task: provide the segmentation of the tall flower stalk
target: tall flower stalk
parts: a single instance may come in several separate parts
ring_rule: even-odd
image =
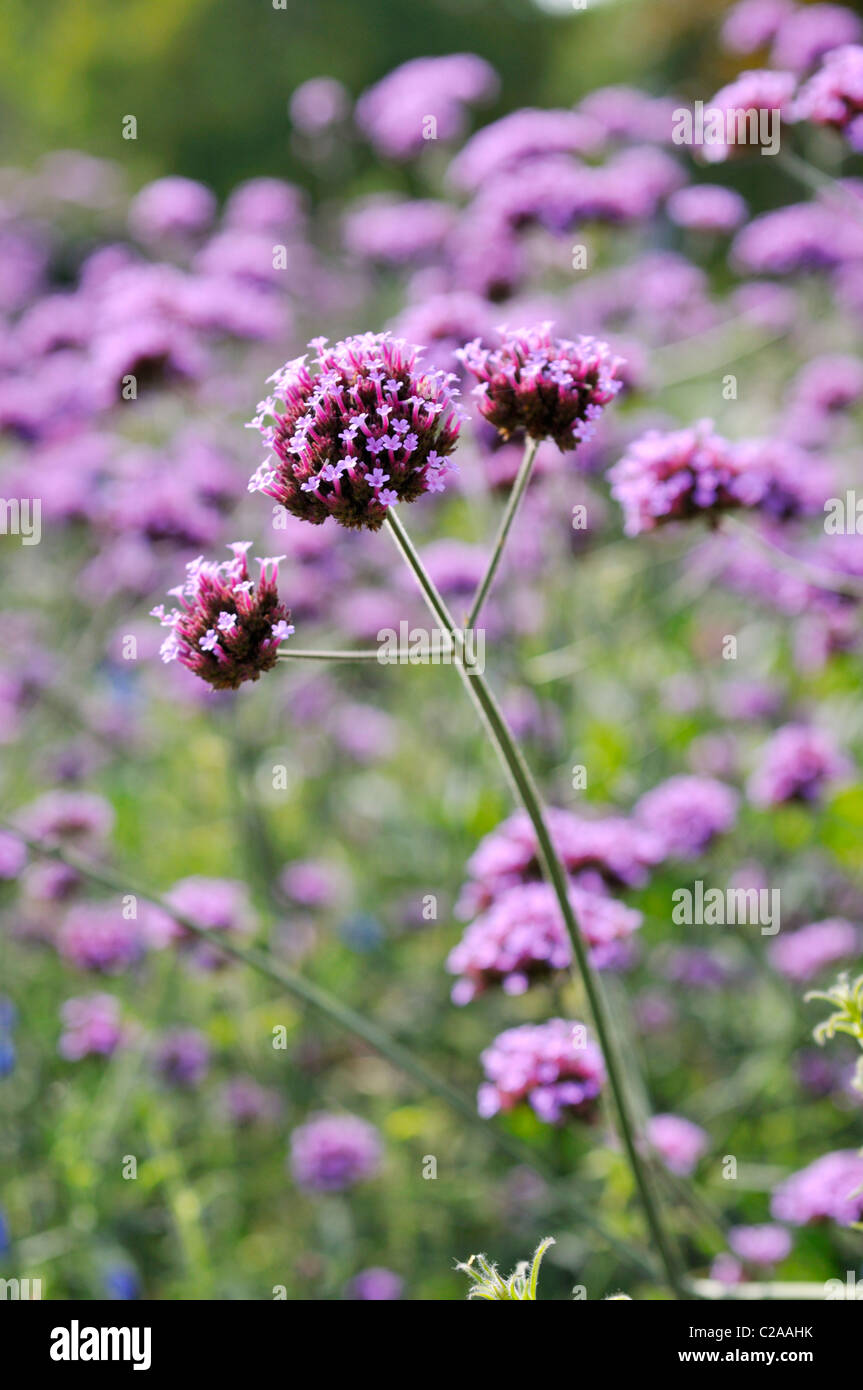
[[[484,676],[468,663],[463,631],[458,628],[398,516],[391,509],[385,522],[399,551],[419,583],[428,608],[452,640],[457,659],[455,664],[464,686],[478,712],[490,742],[500,758],[516,796],[529,817],[536,833],[543,870],[555,893],[579,969],[605,1061],[623,1143],[649,1227],[669,1283],[677,1298],[684,1295],[671,1242],[664,1228],[660,1208],[653,1191],[644,1161],[638,1150],[635,1127],[626,1090],[623,1063],[619,1055],[603,991],[570,902],[567,875],[552,842],[541,797],[529,767]]]

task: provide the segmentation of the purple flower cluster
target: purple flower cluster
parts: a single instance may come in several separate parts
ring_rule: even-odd
[[[769,1267],[781,1263],[790,1253],[792,1246],[792,1239],[789,1233],[781,1227],[773,1224],[754,1225],[731,1227],[728,1233],[728,1244],[736,1256],[746,1264],[762,1267]]]
[[[497,897],[466,929],[459,944],[448,954],[447,970],[459,978],[451,993],[454,1003],[467,1004],[488,987],[500,984],[510,996],[524,993],[534,978],[541,978],[554,971],[568,969],[572,960],[572,948],[554,891],[547,883],[528,883],[511,887]],[[642,914],[611,897],[574,886],[570,888],[570,902],[595,967],[600,968],[618,961],[620,948],[641,925]]]
[[[821,67],[800,92],[795,103],[794,112],[796,119],[810,121],[817,125],[826,125],[843,132],[852,148],[857,152],[863,152],[863,46],[850,44],[831,50],[826,56]]]
[[[526,1101],[544,1123],[558,1124],[565,1118],[591,1119],[595,1112],[597,1099],[605,1081],[605,1069],[600,1048],[589,1038],[583,1025],[557,1018],[538,1025],[528,1024],[506,1030],[480,1055],[487,1081],[478,1088],[478,1111],[486,1119]]]
[[[523,433],[535,439],[551,438],[563,452],[590,438],[605,405],[614,399],[622,384],[615,376],[621,364],[605,343],[585,336],[576,341],[553,338],[550,323],[536,329],[500,330],[501,344],[495,348],[484,348],[479,339],[469,344],[457,355],[479,384],[474,389],[481,415],[505,438]]]
[[[76,1061],[88,1055],[110,1056],[128,1040],[129,1032],[121,1021],[120,1003],[115,997],[105,994],[93,994],[71,999],[62,1006],[61,1013],[64,1029],[58,1044],[59,1054],[67,1060]]]
[[[625,533],[630,536],[653,530],[666,523],[702,515],[714,521],[725,510],[756,505],[761,495],[759,480],[749,472],[741,455],[728,441],[714,432],[712,422],[705,419],[691,428],[666,432],[652,429],[634,441],[621,459],[609,472],[612,494],[623,508]]]
[[[569,873],[579,886],[600,892],[606,887],[642,887],[647,881],[650,871],[663,857],[662,845],[655,835],[623,816],[614,815],[589,820],[565,809],[549,808],[546,813],[547,824],[557,853]],[[536,835],[530,819],[524,811],[517,811],[481,841],[468,863],[468,880],[460,897],[457,912],[462,917],[470,916],[486,907],[498,896],[513,886],[539,879],[541,872]]]
[[[72,907],[64,919],[57,934],[57,947],[62,958],[77,968],[108,974],[119,974],[137,962],[144,953],[144,945],[137,921],[126,919],[117,906],[87,903]]]
[[[795,1173],[775,1190],[771,1204],[771,1213],[776,1219],[795,1225],[804,1225],[821,1220],[831,1220],[843,1226],[849,1226],[863,1218],[863,1157],[853,1149],[826,1153],[803,1169]]]
[[[718,835],[728,832],[735,823],[739,799],[737,793],[723,783],[711,778],[690,776],[675,776],[660,784],[642,797],[634,808],[634,816],[661,842],[665,855],[677,858],[693,858],[701,854]]]
[[[228,939],[242,939],[254,929],[255,922],[246,885],[237,881],[191,876],[177,882],[165,895],[165,902],[173,909],[201,927],[216,933],[224,933]],[[169,927],[171,935],[199,968],[209,970],[221,968],[227,962],[224,955],[181,924],[171,920]]]
[[[160,604],[151,613],[172,630],[160,649],[163,661],[177,660],[216,689],[237,689],[244,681],[254,681],[277,663],[279,644],[293,633],[289,610],[280,603],[277,587],[278,558],[260,560],[261,572],[257,584],[249,575],[246,554],[252,542],[234,542],[230,547],[234,559],[220,563],[206,562],[201,557],[187,565],[186,584],[170,591],[182,605],[167,613]]]
[[[168,1084],[183,1089],[192,1089],[199,1085],[207,1075],[210,1059],[210,1048],[206,1038],[200,1031],[193,1029],[176,1029],[159,1039],[155,1052],[153,1063],[157,1075]]]
[[[709,1146],[709,1138],[705,1131],[691,1121],[671,1113],[663,1113],[651,1117],[646,1128],[646,1136],[649,1146],[657,1153],[668,1170],[676,1175],[686,1177],[693,1173],[698,1162]]]
[[[292,514],[319,525],[332,516],[344,527],[379,530],[389,506],[442,490],[449,466],[446,461],[456,446],[460,422],[453,375],[439,371],[425,372],[418,365],[420,350],[389,334],[367,333],[327,347],[323,339],[315,340],[317,375],[308,370],[305,357],[292,361],[273,375],[274,395],[260,404],[253,426],[259,429],[272,455],[253,476],[251,487],[270,496]]]
[[[842,962],[852,960],[860,953],[861,935],[857,926],[842,918],[830,918],[806,925],[793,932],[782,934],[770,944],[769,954],[772,965],[788,979],[798,984],[807,982],[818,976],[821,972]]]
[[[361,1118],[348,1114],[331,1114],[320,1112],[294,1130],[291,1136],[291,1169],[295,1180],[300,1187],[312,1192],[331,1192],[342,1191],[374,1176],[380,1168],[382,1150],[378,1130]]]
[[[499,81],[491,66],[475,55],[463,53],[438,57],[413,59],[397,68],[359,97],[355,110],[356,123],[380,154],[393,159],[405,160],[418,153],[429,140],[451,140],[463,131],[466,107],[492,99]]]
[[[762,748],[759,763],[748,784],[748,796],[755,804],[766,807],[792,801],[812,802],[820,800],[830,785],[848,774],[851,768],[849,760],[839,752],[833,739],[827,732],[805,724],[788,724],[776,731]]]

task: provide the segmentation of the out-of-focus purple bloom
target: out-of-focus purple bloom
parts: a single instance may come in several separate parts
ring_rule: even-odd
[[[303,226],[304,206],[304,195],[296,186],[278,178],[260,177],[238,184],[226,203],[223,220],[226,227],[257,233],[277,233],[282,236],[299,230]]]
[[[651,1148],[656,1151],[669,1171],[679,1176],[690,1176],[709,1145],[709,1138],[705,1131],[691,1121],[671,1113],[664,1113],[649,1118],[646,1129],[646,1138]]]
[[[741,195],[734,190],[717,185],[700,184],[685,187],[674,192],[667,202],[668,216],[679,226],[700,231],[726,233],[734,231],[747,217],[747,204]]]
[[[747,721],[773,718],[782,706],[782,690],[766,681],[754,679],[738,679],[725,682],[717,691],[715,701],[716,709],[725,719]]]
[[[624,510],[624,533],[634,536],[670,522],[702,515],[714,518],[723,511],[757,504],[763,490],[761,479],[747,470],[747,461],[731,443],[714,432],[711,420],[702,420],[693,427],[669,432],[652,429],[631,443],[626,453],[609,472],[612,494]]]
[[[840,46],[857,43],[863,33],[863,22],[847,7],[830,4],[813,4],[793,7],[791,11],[780,23],[769,58],[773,65],[789,69],[799,74],[811,68],[826,54]]]
[[[17,878],[25,866],[27,859],[27,849],[21,840],[11,832],[0,830],[0,880],[11,880]]]
[[[385,196],[379,196],[350,210],[344,224],[344,242],[348,251],[361,259],[398,267],[420,263],[437,256],[454,224],[456,215],[453,209],[443,202],[430,199],[401,200]]]
[[[57,948],[64,960],[81,970],[89,970],[107,974],[119,974],[137,962],[144,952],[144,945],[137,921],[125,919],[118,906],[91,903],[79,905],[70,909],[60,927],[57,936]]]
[[[215,214],[216,201],[212,193],[203,184],[183,177],[169,176],[155,181],[143,187],[133,200],[129,212],[129,225],[134,236],[144,243],[179,240],[183,241],[196,238],[209,227]]]
[[[682,985],[688,990],[717,990],[726,987],[733,978],[733,972],[725,961],[715,952],[702,948],[679,948],[671,954],[666,969],[669,980]]]
[[[350,95],[344,85],[335,78],[321,76],[309,79],[294,90],[289,103],[290,118],[296,129],[309,136],[319,136],[347,118],[351,105]]]
[[[425,344],[428,360],[444,371],[455,371],[460,365],[455,353],[465,342],[484,337],[493,330],[492,308],[484,298],[466,291],[458,290],[431,295],[409,304],[401,313],[395,323],[396,332],[408,341]]]
[[[463,191],[474,192],[483,185],[524,162],[528,165],[537,159],[556,154],[591,154],[596,152],[602,142],[603,133],[600,125],[589,117],[571,110],[525,109],[512,112],[480,130],[467,142],[450,166],[449,179],[454,186]]]
[[[154,1067],[160,1078],[169,1084],[184,1089],[193,1089],[204,1079],[209,1068],[210,1048],[207,1039],[200,1031],[193,1029],[177,1029],[159,1038],[154,1057]]]
[[[792,1246],[792,1238],[784,1228],[773,1224],[731,1227],[728,1232],[728,1243],[732,1251],[746,1264],[760,1266],[772,1266],[782,1262],[790,1253]]]
[[[348,528],[379,530],[391,504],[413,501],[427,491],[442,491],[461,423],[451,374],[423,371],[418,364],[420,350],[388,334],[364,334],[327,347],[323,339],[315,340],[317,375],[309,371],[304,357],[288,363],[271,377],[275,394],[261,403],[251,426],[259,430],[271,454],[251,480],[250,489],[264,492],[294,515],[319,525],[331,516]]]
[[[618,85],[595,89],[583,98],[578,107],[579,112],[599,124],[607,137],[615,140],[660,143],[669,143],[671,136],[673,113],[679,104],[673,97],[657,97],[633,88]]]
[[[233,560],[219,564],[199,558],[187,565],[186,584],[171,591],[182,606],[167,613],[161,604],[150,612],[171,630],[160,651],[165,663],[175,659],[216,689],[237,689],[244,681],[257,681],[262,673],[275,667],[281,642],[293,633],[289,610],[280,602],[277,587],[279,560],[285,557],[270,557],[260,560],[261,570],[257,583],[249,575],[246,554],[252,542],[232,543]]]
[[[88,1055],[110,1056],[128,1040],[129,1033],[121,1021],[120,1003],[114,996],[103,994],[93,994],[71,999],[62,1006],[61,1013],[64,1029],[58,1044],[59,1054],[67,1060],[77,1061]]]
[[[114,808],[100,795],[75,791],[57,790],[46,793],[21,811],[17,817],[22,831],[47,845],[70,845],[76,847],[95,847],[109,835],[114,823]]]
[[[769,69],[747,69],[731,83],[720,89],[709,103],[709,110],[723,112],[724,128],[721,140],[703,144],[700,151],[706,162],[717,163],[759,147],[761,140],[774,139],[776,122],[788,120],[792,114],[792,103],[796,82],[794,73]],[[769,127],[765,131],[763,116],[769,113]]]
[[[828,968],[845,961],[853,960],[860,950],[861,938],[859,928],[843,918],[830,918],[809,924],[793,932],[780,934],[770,945],[769,952],[771,963],[786,978],[798,984],[808,982]]]
[[[780,25],[793,11],[795,7],[791,0],[739,0],[727,14],[721,29],[721,40],[724,47],[734,53],[750,54],[769,43],[774,37]]]
[[[854,1150],[840,1150],[823,1155],[805,1168],[795,1173],[775,1190],[771,1203],[771,1213],[774,1218],[795,1225],[805,1225],[815,1221],[829,1219],[843,1226],[849,1226],[863,1218],[863,1157]]]
[[[568,871],[584,887],[641,887],[646,883],[651,869],[663,857],[662,845],[658,838],[623,816],[610,816],[589,820],[564,809],[550,807],[546,813],[549,830],[557,853]],[[470,916],[488,906],[494,898],[514,885],[539,879],[541,874],[536,834],[527,813],[519,810],[485,836],[468,862],[468,880],[457,908],[458,916]]]
[[[498,87],[498,79],[490,65],[476,55],[463,53],[439,57],[413,59],[397,68],[360,96],[355,109],[356,123],[379,153],[393,159],[404,160],[419,152],[428,140],[451,140],[463,132],[466,107],[492,99]]]
[[[283,870],[279,879],[280,889],[293,901],[310,908],[327,908],[332,906],[338,898],[342,885],[340,872],[337,867],[319,860],[304,860],[292,863]]]
[[[382,1151],[379,1133],[372,1125],[360,1118],[349,1114],[332,1114],[319,1112],[292,1132],[290,1142],[291,1152],[290,1159],[293,1176],[299,1186],[309,1191],[328,1192],[342,1191],[375,1176],[380,1167]]]
[[[759,763],[748,784],[748,796],[756,804],[764,807],[791,801],[813,802],[819,800],[830,785],[847,775],[851,769],[850,761],[839,752],[832,737],[825,731],[804,724],[788,724],[776,731],[762,748]]]
[[[356,1275],[346,1286],[345,1295],[347,1299],[358,1301],[398,1301],[404,1292],[404,1281],[394,1272],[382,1267],[370,1267]]]
[[[448,955],[446,969],[459,977],[452,991],[453,1003],[465,1005],[490,986],[501,984],[505,992],[514,996],[525,992],[533,979],[571,966],[572,948],[553,889],[546,883],[527,883],[508,888],[466,928],[460,943]],[[642,914],[607,896],[574,886],[570,890],[570,903],[597,969],[616,962],[615,948],[641,926]]]
[[[474,389],[481,414],[505,439],[523,432],[535,439],[552,438],[561,450],[572,449],[590,436],[603,409],[622,388],[616,375],[620,360],[612,356],[606,343],[585,336],[576,341],[553,338],[549,323],[530,329],[502,330],[500,347],[484,348],[479,340],[469,343],[458,356],[479,384]]]
[[[820,68],[799,93],[794,105],[794,118],[833,128],[844,132],[856,153],[863,152],[863,47],[857,44],[849,44],[829,51]]]
[[[724,1284],[731,1286],[744,1282],[745,1277],[743,1267],[737,1259],[727,1252],[722,1252],[713,1259],[710,1268],[710,1277]]]
[[[728,832],[735,823],[739,798],[733,789],[715,779],[702,777],[675,776],[660,784],[642,797],[634,808],[634,817],[661,842],[667,855],[679,858],[693,858],[701,854],[718,835]]]
[[[566,1118],[590,1119],[596,1111],[596,1102],[605,1080],[605,1069],[601,1051],[589,1036],[583,1025],[557,1018],[538,1025],[528,1024],[506,1030],[480,1055],[487,1080],[478,1088],[478,1112],[486,1119],[526,1101],[542,1121],[556,1125]]]
[[[239,1128],[243,1128],[274,1123],[281,1113],[282,1108],[280,1098],[276,1092],[261,1085],[251,1077],[237,1076],[226,1083],[221,1092],[220,1103],[225,1119]]]
[[[784,275],[802,272],[834,269],[863,256],[863,227],[857,219],[823,200],[789,205],[758,216],[738,232],[731,249],[731,261],[748,273]]]
[[[802,367],[790,384],[786,398],[787,408],[782,428],[784,436],[794,438],[806,447],[817,447],[827,442],[834,419],[859,402],[863,396],[863,359],[847,354],[825,354],[812,359]]]
[[[191,876],[178,881],[165,895],[166,904],[201,927],[217,933],[225,933],[228,939],[246,937],[254,929],[255,921],[246,886],[239,881],[198,876]],[[225,965],[228,958],[180,923],[174,922],[175,938],[182,947],[189,950],[194,963],[204,969],[217,969]]]

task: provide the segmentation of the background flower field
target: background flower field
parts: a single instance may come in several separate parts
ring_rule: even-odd
[[[384,531],[309,524],[247,486],[266,454],[254,421],[272,375],[319,339],[388,331],[424,347],[428,369],[452,374],[466,419],[439,489],[396,508],[459,622],[483,576],[525,440],[500,438],[480,412],[464,344],[524,325],[607,340],[622,387],[576,450],[544,440],[481,619],[487,677],[550,805],[574,834],[607,822],[607,847],[568,867],[578,888],[631,910],[628,929],[596,958],[643,1156],[686,1289],[769,1278],[811,1286],[860,1275],[863,1096],[855,1086],[856,1037],[812,1038],[829,1007],[803,997],[860,968],[863,717],[859,698],[863,540],[825,524],[825,506],[854,492],[863,383],[863,142],[800,95],[834,49],[860,43],[863,22],[832,5],[592,3],[584,10],[518,3],[230,6],[201,1],[116,8],[90,2],[43,12],[7,4],[0,30],[21,61],[3,70],[4,140],[0,185],[0,472],[3,627],[0,667],[0,1278],[41,1278],[48,1299],[464,1299],[468,1283],[454,1263],[482,1249],[508,1272],[552,1232],[540,1282],[542,1298],[668,1297],[606,1088],[557,1125],[529,1105],[476,1104],[489,1047],[506,1030],[555,1018],[591,1021],[581,979],[534,964],[505,989],[487,960],[466,992],[453,950],[488,905],[477,853],[506,861],[512,794],[451,664],[291,660],[291,650],[374,650],[382,631],[428,627],[420,591]],[[237,690],[216,690],[159,652],[165,634],[151,614],[198,556],[222,561],[237,538],[252,540],[249,558],[279,556],[278,591],[294,629],[273,668]],[[790,73],[780,155],[674,145],[673,110],[712,97],[747,68]],[[697,884],[779,891],[780,929],[676,921],[673,895]],[[170,909],[270,964],[262,971],[195,938]],[[11,501],[41,503],[39,543],[8,524]],[[787,1184],[809,1165],[842,1152],[843,1172]],[[502,889],[539,887],[531,849]],[[609,867],[645,836],[659,839],[629,873]],[[771,1224],[760,1244],[738,1230]]]

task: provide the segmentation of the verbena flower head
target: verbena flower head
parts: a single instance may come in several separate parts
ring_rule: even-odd
[[[250,489],[266,493],[293,515],[319,525],[331,517],[348,528],[379,530],[391,505],[413,501],[425,492],[441,492],[450,466],[446,460],[456,447],[461,420],[454,374],[423,369],[419,364],[420,349],[388,334],[365,333],[327,347],[324,339],[313,340],[315,371],[309,368],[305,357],[294,360],[273,375],[274,394],[261,403],[251,427],[258,428],[272,454],[251,479]]]
[[[635,817],[660,840],[669,856],[688,858],[697,856],[720,834],[729,831],[735,823],[739,798],[733,789],[714,779],[694,776],[671,777],[643,796],[634,809]]]
[[[650,1147],[655,1150],[668,1170],[679,1176],[689,1176],[694,1170],[700,1158],[708,1147],[709,1139],[705,1131],[688,1119],[669,1113],[655,1115],[647,1122],[646,1135]]]
[[[850,763],[838,750],[831,736],[825,731],[803,724],[788,724],[776,731],[762,748],[760,761],[748,784],[748,795],[756,805],[769,806],[791,801],[813,802],[819,800],[830,783],[837,781],[850,771]]]
[[[602,341],[584,336],[574,341],[552,337],[550,322],[531,329],[500,329],[501,346],[485,349],[478,338],[456,354],[479,383],[474,389],[481,415],[505,438],[524,432],[533,439],[552,438],[562,451],[571,450],[591,436],[604,407],[612,401],[623,385],[615,376],[622,363]]]
[[[859,16],[847,7],[828,3],[817,3],[812,5],[792,6],[786,17],[780,23],[770,55],[771,64],[800,73],[812,68],[822,57],[841,46],[858,43],[863,35],[863,25]]]
[[[120,1003],[115,997],[107,994],[93,994],[70,999],[62,1006],[61,1013],[64,1029],[58,1044],[58,1051],[66,1060],[75,1061],[92,1054],[110,1056],[127,1040],[128,1032],[121,1022]]]
[[[487,1118],[527,1101],[542,1121],[555,1124],[571,1116],[589,1120],[595,1112],[596,1103],[605,1079],[605,1068],[600,1048],[589,1038],[583,1025],[557,1018],[538,1025],[528,1024],[506,1030],[482,1053],[481,1058],[487,1081],[480,1086],[478,1094],[478,1113]]]
[[[572,959],[572,948],[554,891],[547,883],[527,883],[510,888],[467,927],[461,941],[448,955],[447,970],[460,977],[452,992],[453,1003],[466,1004],[487,988],[499,984],[510,995],[525,993],[532,979],[547,976],[551,971],[568,969]],[[569,899],[596,968],[601,968],[616,961],[620,946],[641,926],[642,915],[613,898],[572,886]]]
[[[771,1204],[771,1213],[774,1218],[797,1226],[820,1220],[830,1219],[846,1227],[863,1219],[863,1157],[854,1150],[843,1150],[825,1154],[803,1169],[793,1174],[775,1190]]]
[[[797,120],[807,120],[819,125],[826,125],[844,132],[855,152],[863,152],[863,47],[858,44],[847,44],[828,53],[821,67],[800,92],[794,107],[794,114]]]
[[[57,944],[60,955],[76,968],[108,974],[119,974],[134,964],[143,956],[144,944],[137,922],[125,919],[117,906],[90,903],[77,905],[69,911],[58,932]]]
[[[241,939],[254,931],[255,919],[246,885],[236,880],[191,876],[177,882],[165,895],[165,904],[201,927],[213,932],[224,933],[228,940]],[[226,956],[180,923],[172,921],[166,923],[168,933],[190,957],[195,965],[206,970],[220,969],[228,962]]]
[[[294,1177],[299,1186],[312,1191],[325,1192],[341,1191],[373,1176],[379,1168],[381,1157],[381,1144],[377,1129],[360,1118],[349,1114],[317,1113],[291,1134],[291,1166]]]
[[[861,933],[855,925],[843,918],[829,918],[821,921],[810,923],[791,933],[783,933],[770,943],[769,953],[771,964],[786,978],[796,983],[808,982],[827,968],[856,957],[861,947]]]
[[[360,1272],[350,1281],[345,1290],[345,1298],[356,1301],[398,1301],[404,1292],[404,1282],[399,1275],[383,1267],[371,1267]]]
[[[783,1227],[769,1224],[732,1227],[728,1233],[728,1242],[731,1249],[739,1258],[748,1264],[760,1266],[771,1266],[779,1263],[787,1257],[792,1247],[791,1235]]]
[[[216,689],[237,689],[244,681],[254,681],[276,664],[280,643],[293,633],[289,610],[280,602],[277,589],[278,557],[259,560],[261,571],[257,583],[249,574],[246,556],[252,542],[232,543],[233,560],[220,563],[205,562],[201,556],[187,566],[187,582],[171,592],[181,605],[167,613],[161,604],[150,612],[172,630],[161,647],[162,661],[177,660]]]
[[[164,1035],[158,1042],[154,1057],[154,1067],[160,1078],[169,1084],[184,1089],[193,1089],[205,1078],[209,1067],[210,1050],[206,1035],[195,1029],[175,1029]]]
[[[663,856],[662,843],[652,834],[624,816],[613,815],[589,820],[563,808],[549,808],[547,812],[548,825],[556,851],[568,871],[580,886],[600,890],[604,887],[642,887],[647,882],[650,870]],[[483,838],[468,863],[468,881],[463,888],[457,909],[458,916],[470,916],[488,906],[496,896],[517,884],[539,880],[541,871],[536,833],[525,811],[517,811]]]
[[[723,511],[757,504],[763,480],[748,476],[746,458],[725,439],[714,432],[711,420],[703,420],[693,427],[669,432],[650,430],[632,443],[627,452],[609,472],[612,494],[623,508],[625,533],[630,536],[653,530],[666,523],[702,515],[713,518]]]

